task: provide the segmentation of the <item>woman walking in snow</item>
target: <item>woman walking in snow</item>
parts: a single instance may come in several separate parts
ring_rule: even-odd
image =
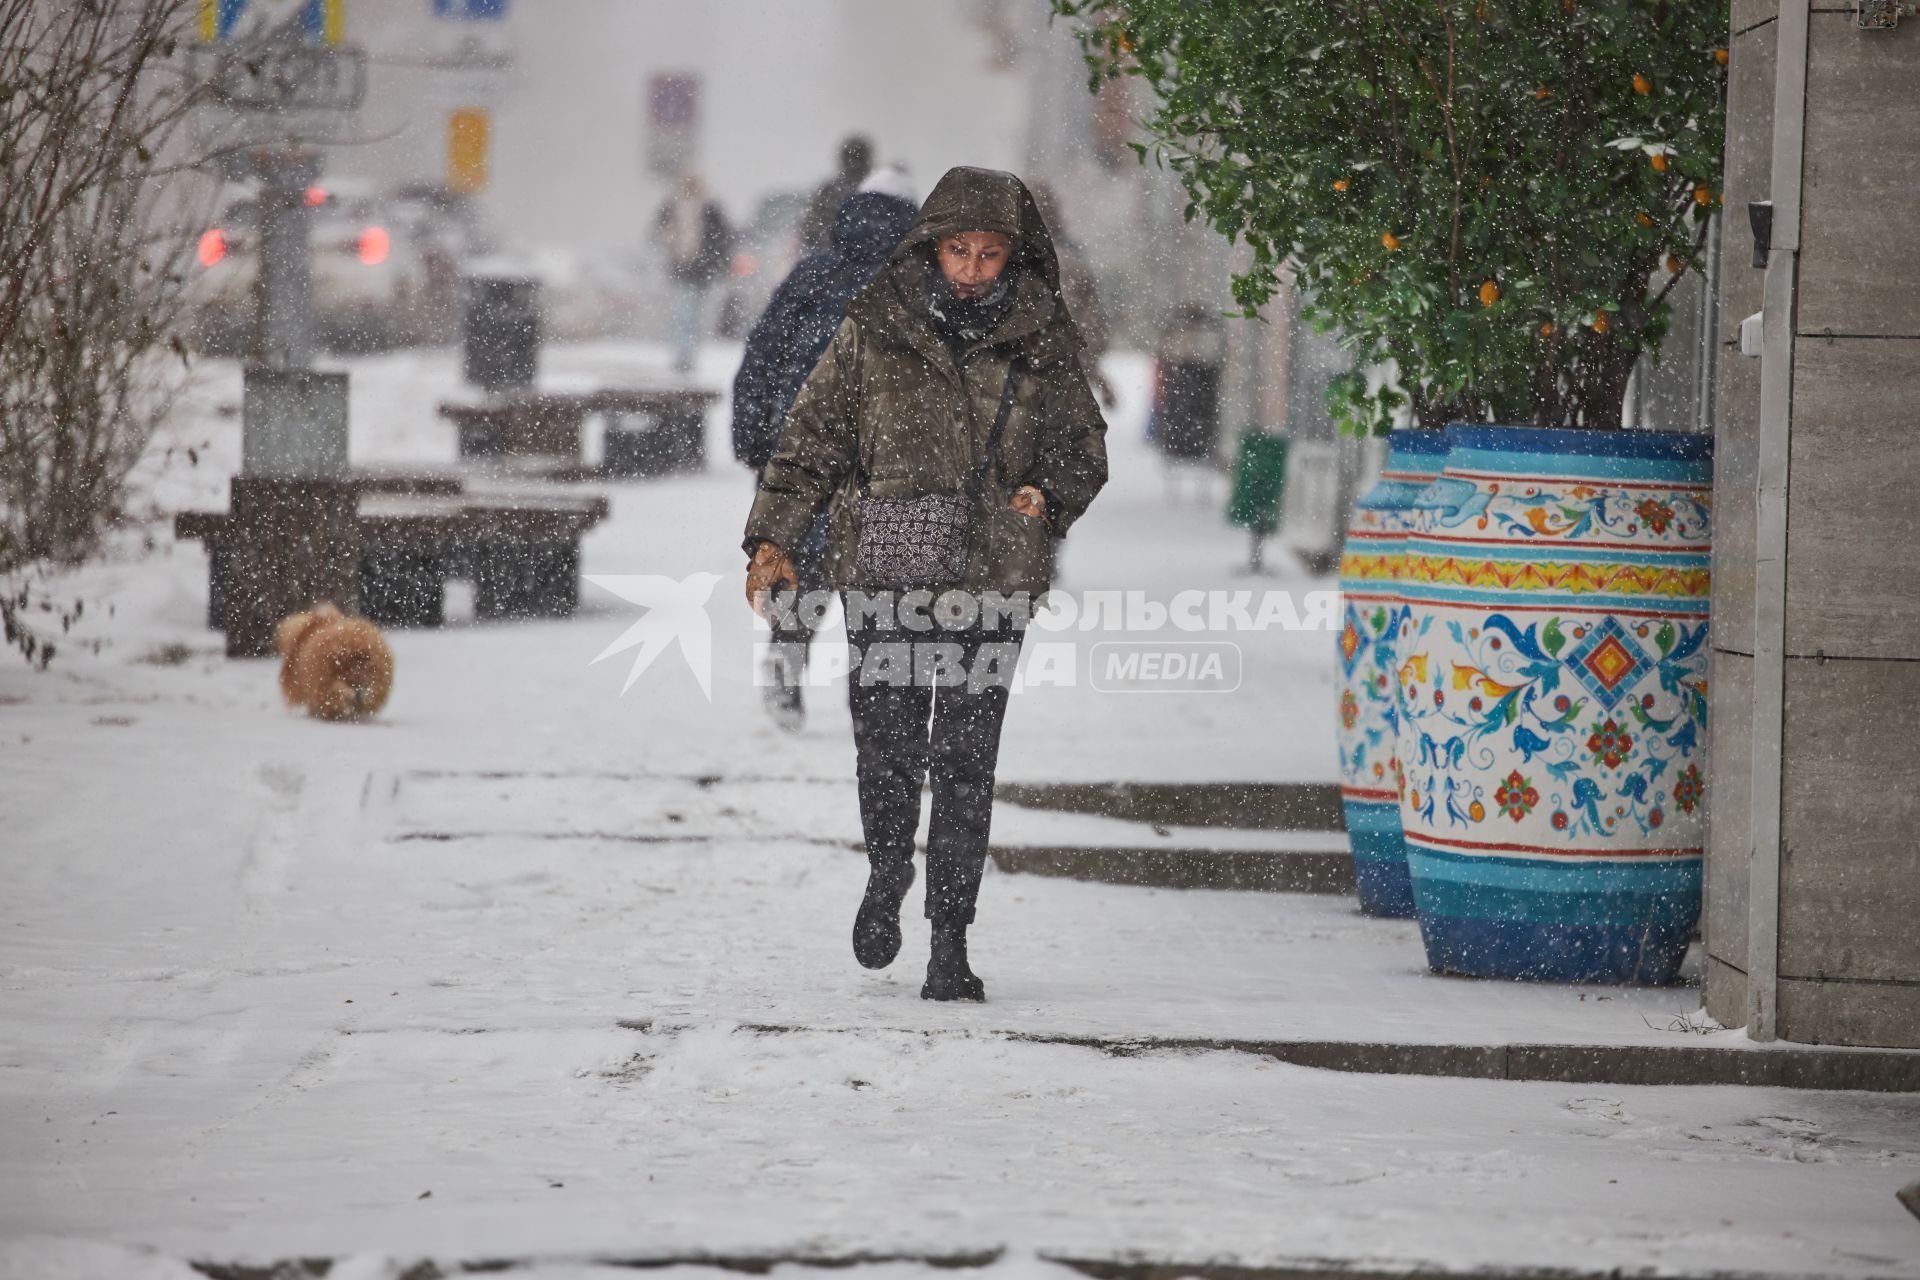
[[[869,969],[888,966],[901,946],[899,911],[914,878],[913,847],[923,782],[932,783],[925,912],[932,929],[932,952],[922,996],[932,1000],[985,999],[966,951],[988,845],[995,766],[1011,671],[1029,601],[1047,589],[1049,532],[1065,534],[1106,480],[1105,424],[1080,362],[1082,340],[1063,302],[1053,241],[1026,187],[1011,173],[959,167],[942,177],[885,267],[859,295],[787,414],[777,448],[765,467],[746,529],[748,599],[771,618],[770,592],[798,584],[789,554],[827,510],[826,576],[845,595],[851,662],[849,681],[861,814],[871,869],[852,935],[856,959]],[[933,630],[924,604],[942,600]],[[1010,614],[992,606],[1003,597],[1017,602]]]

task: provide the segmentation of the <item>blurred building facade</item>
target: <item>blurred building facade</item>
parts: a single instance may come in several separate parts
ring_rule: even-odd
[[[480,109],[490,117],[486,181],[477,201],[484,219],[511,245],[562,245],[589,257],[645,252],[648,219],[666,195],[670,173],[661,164],[654,87],[666,76],[691,95],[691,116],[674,145],[739,224],[769,196],[810,191],[829,174],[839,140],[855,132],[873,138],[879,161],[904,163],[920,193],[956,163],[1008,168],[1053,185],[1070,234],[1084,247],[1122,346],[1147,347],[1163,316],[1187,302],[1229,307],[1230,249],[1204,227],[1181,220],[1184,199],[1170,174],[1138,162],[1129,146],[1141,108],[1125,85],[1094,98],[1070,27],[1050,21],[1046,0],[917,0],[913,5],[878,5],[866,0],[732,0],[724,5],[688,5],[672,0],[547,0],[507,5],[501,22],[449,21],[428,4],[361,3],[349,8],[353,38],[368,48],[372,72],[357,145],[333,149],[331,170],[378,186],[437,181],[447,175],[455,114]],[[504,75],[485,72],[492,58],[512,65]]]
[[[350,34],[370,51],[371,81],[357,145],[333,149],[331,171],[387,187],[445,178],[460,117],[486,116],[485,182],[476,200],[483,221],[507,244],[563,257],[588,274],[618,265],[643,283],[628,328],[650,335],[657,326],[645,298],[655,270],[648,231],[679,159],[698,171],[736,225],[745,224],[769,197],[796,199],[829,176],[840,139],[855,132],[872,137],[881,163],[904,163],[921,194],[952,164],[1008,168],[1052,186],[1067,234],[1081,246],[1111,322],[1115,347],[1147,351],[1182,307],[1234,310],[1228,281],[1241,256],[1203,224],[1184,221],[1185,194],[1171,173],[1134,155],[1146,106],[1140,85],[1122,80],[1094,95],[1070,24],[1051,20],[1047,0],[917,0],[911,5],[855,0],[741,0],[691,6],[676,0],[507,0],[501,21],[449,21],[430,0],[401,4],[351,0]],[[1298,298],[1282,295],[1259,321],[1229,320],[1221,402],[1223,455],[1248,428],[1282,431],[1296,441],[1295,541],[1335,541],[1345,505],[1375,449],[1338,442],[1322,397],[1327,380],[1349,365],[1337,343],[1298,321]],[[1696,426],[1711,392],[1709,291],[1690,280],[1681,290],[1670,354],[1638,379],[1628,417],[1640,425]]]

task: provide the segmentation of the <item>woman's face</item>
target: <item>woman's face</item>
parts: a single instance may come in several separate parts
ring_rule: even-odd
[[[937,258],[944,277],[957,296],[963,299],[978,297],[989,290],[1009,262],[1012,245],[1009,236],[993,232],[971,231],[958,233],[941,239],[937,246]]]

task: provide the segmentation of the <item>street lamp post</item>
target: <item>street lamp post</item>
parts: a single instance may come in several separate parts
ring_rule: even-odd
[[[254,338],[244,377],[241,471],[232,479],[230,517],[213,551],[213,587],[228,656],[270,656],[279,619],[324,600],[353,611],[359,595],[357,496],[348,476],[347,374],[312,370],[313,344],[311,232],[323,162],[319,144],[354,114],[365,93],[365,61],[360,51],[343,45],[343,0],[221,0],[202,29],[207,42],[193,51],[207,88],[201,126],[222,177],[254,184],[258,251]]]

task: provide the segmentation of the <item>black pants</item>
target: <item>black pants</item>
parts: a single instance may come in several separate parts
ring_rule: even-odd
[[[923,785],[930,777],[932,794],[927,856],[926,916],[937,921],[972,922],[987,852],[999,740],[1023,627],[1018,623],[920,631],[877,626],[849,612],[850,692],[862,823],[869,857],[877,865],[911,860]]]

